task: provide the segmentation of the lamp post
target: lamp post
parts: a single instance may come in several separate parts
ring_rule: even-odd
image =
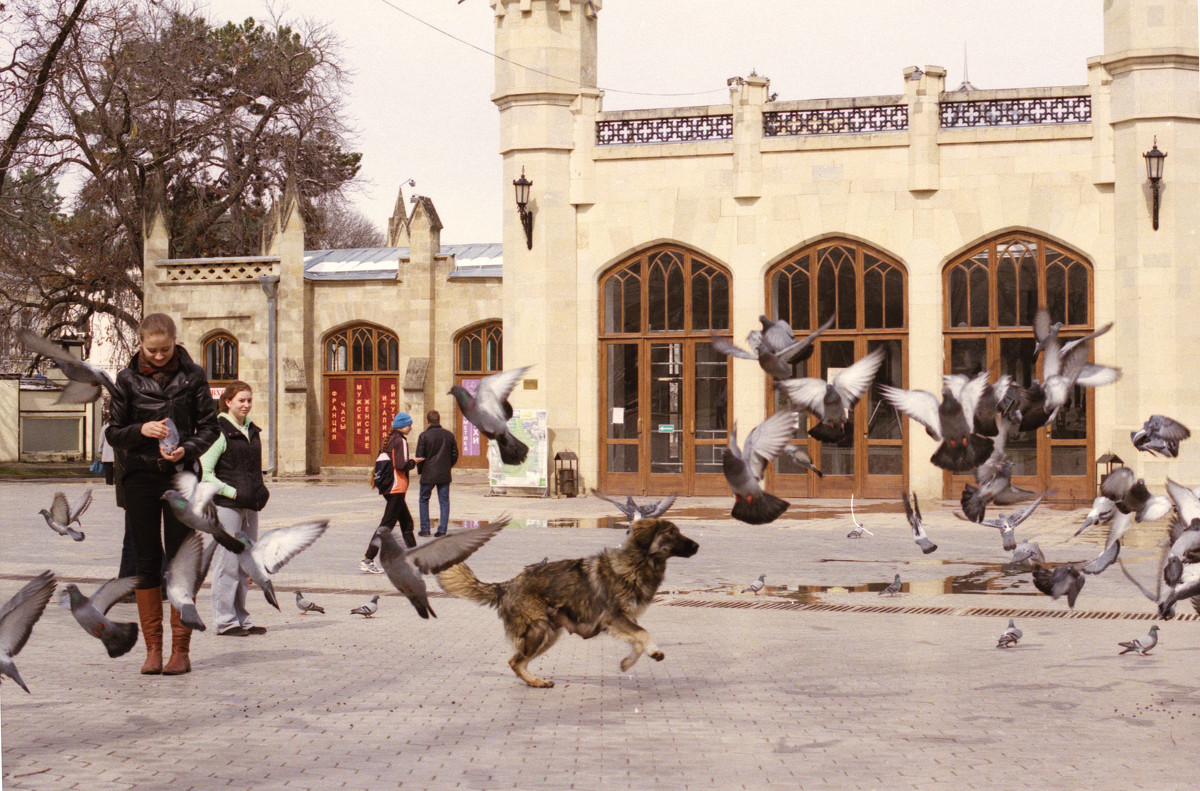
[[[1157,147],[1155,137],[1150,151],[1143,154],[1147,169],[1147,175],[1151,185],[1153,200],[1153,229],[1157,231],[1159,226],[1160,185],[1163,174],[1166,153],[1160,151]]]
[[[532,249],[533,218],[532,212],[527,209],[532,181],[526,178],[523,166],[521,176],[513,181],[516,202],[527,242],[527,249]]]

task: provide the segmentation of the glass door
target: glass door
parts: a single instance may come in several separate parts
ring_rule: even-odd
[[[685,442],[690,437],[684,414],[685,403],[684,346],[681,342],[648,344],[649,360],[649,426],[644,434],[648,448],[648,474],[641,487],[643,492],[684,492],[685,464]]]

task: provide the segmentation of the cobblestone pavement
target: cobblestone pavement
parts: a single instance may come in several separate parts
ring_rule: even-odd
[[[754,528],[729,521],[725,498],[682,498],[671,517],[702,546],[695,558],[671,560],[661,600],[640,619],[667,656],[660,664],[645,658],[625,674],[617,668],[626,646],[610,638],[564,638],[531,669],[558,682],[553,690],[528,689],[506,667],[510,650],[495,612],[464,601],[434,597],[438,618],[423,622],[382,576],[360,574],[356,567],[383,502],[361,483],[274,483],[263,530],[320,514],[333,519],[328,534],[275,576],[283,611],[273,611],[253,589],[249,609],[268,634],[241,638],[194,635],[191,674],[177,677],[140,676],[143,646],[113,660],[52,601],[16,662],[33,694],[6,680],[0,690],[4,789],[361,789],[383,787],[498,789],[798,788],[869,789],[1184,788],[1194,786],[1194,758],[1200,739],[1200,703],[1195,676],[1200,658],[1200,625],[1185,602],[1149,657],[1118,656],[1117,642],[1146,634],[1152,607],[1115,568],[1087,582],[1075,609],[1032,592],[1028,574],[1007,574],[996,531],[958,521],[946,506],[924,508],[937,553],[924,557],[912,543],[899,503],[868,503],[859,510],[875,537],[849,541],[845,502],[804,502],[771,525]],[[35,513],[58,487],[77,494],[81,483],[0,483],[0,602],[45,567],[89,591],[118,569],[121,515],[103,485],[84,521],[87,540],[77,544],[52,534]],[[519,519],[471,559],[484,580],[504,580],[532,561],[589,554],[623,539],[602,501],[488,497],[482,484],[455,484],[451,500],[455,519],[491,518],[506,509]],[[1038,539],[1051,560],[1082,559],[1098,553],[1102,535],[1069,539],[1083,513],[1042,508],[1020,533]],[[1159,526],[1136,527],[1124,552],[1131,572],[1148,582],[1153,577]],[[1011,612],[1026,635],[1015,650],[993,648]],[[296,588],[327,608],[327,615],[301,615],[290,602]],[[377,617],[363,620],[347,611],[376,593],[384,594]],[[877,593],[899,572],[906,592],[894,599]],[[763,572],[769,587],[758,597],[740,590]],[[133,604],[113,609],[116,620],[137,620]],[[201,593],[200,615],[212,622],[207,589]]]

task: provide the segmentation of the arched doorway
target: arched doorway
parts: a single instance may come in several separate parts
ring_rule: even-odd
[[[818,443],[802,429],[794,443],[806,448],[823,475],[823,479],[805,470],[784,454],[773,465],[771,485],[782,496],[844,497],[853,494],[866,497],[895,497],[905,486],[907,457],[904,425],[893,407],[879,396],[881,384],[905,387],[907,363],[907,278],[903,265],[885,254],[855,241],[832,238],[806,248],[770,269],[766,277],[767,301],[772,317],[786,319],[798,335],[810,332],[835,315],[835,324],[816,340],[806,376],[827,379],[880,346],[887,352],[870,390],[855,408],[854,428],[840,443]],[[782,407],[787,400],[768,385],[769,411]]]
[[[962,254],[944,268],[945,372],[972,374],[988,369],[994,377],[1007,373],[1022,387],[1041,377],[1033,360],[1034,340],[1032,322],[1039,305],[1048,307],[1051,321],[1064,323],[1059,336],[1064,340],[1085,335],[1094,328],[1092,268],[1081,254],[1027,232],[1007,233]],[[1052,488],[1059,499],[1090,500],[1094,491],[1091,460],[1094,456],[1094,394],[1078,386],[1052,423],[1035,431],[1009,435],[1006,446],[1017,485],[1042,491]],[[946,497],[956,497],[967,477],[945,474]]]
[[[328,466],[358,466],[371,464],[398,408],[399,400],[398,338],[394,333],[379,327],[363,324],[340,329],[328,335],[323,344],[324,365],[323,370],[326,425],[323,463]]]
[[[718,494],[727,491],[720,466],[731,417],[730,393],[731,360],[711,348],[711,336],[730,334],[730,278],[728,270],[681,247],[661,244],[613,267],[599,279],[600,318],[599,337],[601,390],[600,409],[600,485],[603,490],[628,494]]]
[[[462,386],[473,394],[481,378],[503,369],[502,328],[500,320],[492,320],[466,329],[455,336],[455,384]],[[479,432],[477,428],[463,417],[456,403],[455,410],[455,431],[460,450],[459,466],[469,468],[488,468],[487,450],[489,440]]]

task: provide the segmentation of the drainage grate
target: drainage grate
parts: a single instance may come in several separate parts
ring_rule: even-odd
[[[1158,615],[1154,612],[1091,611],[1083,610],[990,607],[903,606],[839,604],[831,603],[809,603],[790,601],[730,601],[687,599],[675,599],[661,602],[666,606],[702,608],[773,610],[868,614],[936,615],[1019,618],[1041,618],[1118,620],[1156,620]],[[1176,616],[1173,621],[1200,621],[1200,614],[1184,613]]]

